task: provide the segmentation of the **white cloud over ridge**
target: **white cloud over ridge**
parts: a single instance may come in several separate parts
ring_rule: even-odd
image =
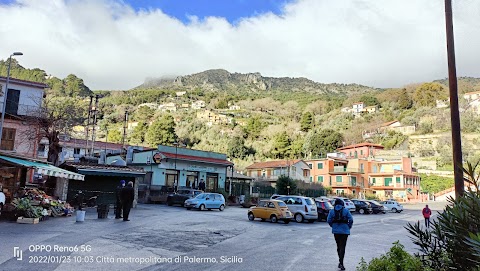
[[[148,77],[160,77],[168,75],[184,75],[220,67],[231,72],[260,72],[263,76],[284,77],[305,77],[321,83],[357,83],[377,87],[399,87],[406,84],[443,78],[447,76],[444,6],[444,1],[434,0],[417,0],[413,1],[397,0],[382,1],[370,0],[299,0],[286,6],[281,17],[270,13],[242,19],[234,25],[222,18],[193,19],[186,25],[156,9],[137,11],[119,2],[104,0],[19,0],[14,5],[0,5],[0,34],[2,38],[0,45],[1,58],[5,59],[12,51],[22,51],[25,55],[18,58],[21,64],[29,68],[39,67],[54,75],[63,78],[71,72],[82,78],[91,89],[128,89],[139,85]],[[454,23],[457,69],[458,76],[480,76],[480,1],[475,0],[454,1]]]

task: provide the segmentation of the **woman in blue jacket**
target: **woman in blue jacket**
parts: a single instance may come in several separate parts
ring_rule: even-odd
[[[338,268],[345,270],[344,264],[345,246],[346,248],[347,239],[353,224],[353,218],[349,210],[344,207],[344,202],[340,199],[336,199],[334,209],[330,210],[329,214],[327,218],[327,222],[332,228],[332,232],[334,236],[337,246],[337,251],[339,259],[339,263]]]

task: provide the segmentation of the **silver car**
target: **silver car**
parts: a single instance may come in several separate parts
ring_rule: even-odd
[[[287,206],[293,215],[296,222],[300,223],[306,220],[310,223],[312,223],[318,219],[317,207],[314,200],[312,198],[300,196],[284,196],[276,198],[286,203]]]

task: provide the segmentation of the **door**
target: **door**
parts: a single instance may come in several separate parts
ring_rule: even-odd
[[[8,114],[14,115],[18,115],[18,109],[20,93],[20,90],[12,89],[8,89],[7,100],[5,111]]]
[[[208,208],[214,208],[214,206],[215,198],[213,194],[208,194],[206,197],[205,204],[207,209]]]
[[[211,192],[216,192],[218,188],[218,174],[207,174],[206,179],[206,191]]]

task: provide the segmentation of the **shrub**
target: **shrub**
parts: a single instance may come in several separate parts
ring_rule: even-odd
[[[397,241],[393,243],[393,245],[390,249],[386,254],[382,255],[378,258],[373,259],[367,264],[363,258],[355,270],[359,271],[416,271],[420,271],[427,270],[423,268],[421,260],[417,257],[412,255],[405,251],[404,246]]]

